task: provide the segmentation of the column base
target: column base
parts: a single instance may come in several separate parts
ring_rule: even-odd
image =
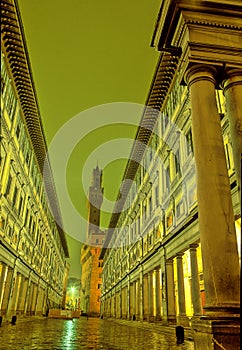
[[[157,323],[161,321],[162,321],[162,316],[160,315],[156,315],[155,318],[155,322],[157,322]]]
[[[176,325],[177,321],[176,320],[176,316],[174,315],[175,316],[170,316],[162,317],[162,324],[165,325]]]
[[[151,317],[149,314],[147,321],[151,323],[154,323],[155,321],[155,316],[152,315]]]
[[[209,319],[203,316],[199,319],[192,320],[192,328],[194,332],[194,342],[196,350],[218,350],[222,349],[231,350],[240,350],[240,321],[239,317],[219,319]]]
[[[180,326],[188,327],[190,326],[190,322],[189,318],[185,315],[181,315],[183,316],[177,316],[177,325],[182,325]]]

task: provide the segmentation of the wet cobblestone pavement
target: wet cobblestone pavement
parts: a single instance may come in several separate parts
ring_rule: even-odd
[[[51,349],[62,350],[92,349],[113,350],[153,350],[194,350],[194,345],[192,341],[187,341],[183,344],[177,345],[175,336],[159,332],[157,326],[153,327],[136,323],[131,325],[130,321],[122,322],[111,320],[104,320],[93,318],[86,319],[81,317],[80,319],[69,320],[49,319],[33,319],[26,321],[17,322],[16,325],[6,324],[0,328],[0,349],[11,349],[15,350],[22,349],[26,350],[30,349],[53,350]]]

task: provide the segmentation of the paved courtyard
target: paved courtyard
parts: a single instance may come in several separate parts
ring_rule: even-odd
[[[153,350],[174,350],[178,349],[183,350],[194,350],[194,346],[192,341],[186,341],[181,345],[177,345],[175,336],[160,332],[158,326],[146,325],[144,323],[110,320],[91,318],[87,319],[83,318],[73,320],[45,319],[29,319],[25,321],[17,321],[16,325],[7,324],[3,324],[0,330],[0,349],[11,349],[15,350],[22,349],[34,349],[49,350],[53,349],[64,350],[91,349],[114,350],[123,350],[127,349],[132,350]]]

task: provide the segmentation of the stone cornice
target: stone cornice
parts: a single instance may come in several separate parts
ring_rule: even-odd
[[[181,13],[194,13],[195,23],[202,25],[210,25],[208,21],[199,20],[206,15],[212,18],[220,16],[223,18],[229,19],[230,24],[224,24],[222,20],[221,23],[215,25],[221,28],[236,29],[237,25],[234,23],[236,18],[238,23],[241,16],[242,6],[240,0],[209,0],[205,1],[195,0],[194,1],[188,0],[163,0],[162,6],[158,16],[156,25],[151,44],[151,46],[157,49],[168,47],[172,45],[173,36],[178,24]],[[239,24],[237,28],[241,28]]]
[[[193,24],[201,26],[205,26],[221,28],[228,29],[238,30],[242,30],[242,24],[241,26],[232,24],[233,23],[229,24],[221,23],[213,21],[209,21],[194,19],[185,19],[185,23],[188,24]]]
[[[101,252],[100,258],[103,258],[113,233],[117,225],[120,216],[131,186],[131,182],[124,181],[128,179],[134,180],[136,174],[141,163],[142,158],[146,149],[146,147],[149,143],[161,109],[166,99],[176,71],[179,58],[168,53],[161,53],[151,85],[149,94],[146,103],[146,107],[143,113],[140,124],[136,134],[135,141],[133,145],[129,159],[124,173],[123,180],[124,186],[118,196],[117,201],[112,214],[109,225],[109,229],[104,243],[104,247]]]
[[[8,67],[18,98],[24,119],[30,138],[35,155],[41,173],[42,175],[44,167],[47,175],[45,178],[45,184],[53,214],[58,223],[57,225],[60,237],[64,250],[66,256],[69,257],[65,235],[61,227],[62,221],[55,188],[51,169],[47,155],[47,149],[38,103],[37,96],[34,84],[30,61],[29,57],[22,23],[17,1],[11,0],[1,0],[1,31],[2,51],[5,57]]]

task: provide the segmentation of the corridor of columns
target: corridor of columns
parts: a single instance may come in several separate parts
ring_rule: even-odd
[[[177,324],[189,327],[191,319],[202,315],[202,306],[204,303],[204,291],[203,276],[201,258],[201,251],[199,243],[194,243],[189,246],[187,250],[177,253],[173,258],[169,258],[165,264],[166,269],[162,271],[161,265],[151,269],[148,272],[142,273],[136,279],[131,276],[127,284],[121,283],[114,288],[105,296],[104,307],[102,316],[134,320],[138,320],[166,324]]]

